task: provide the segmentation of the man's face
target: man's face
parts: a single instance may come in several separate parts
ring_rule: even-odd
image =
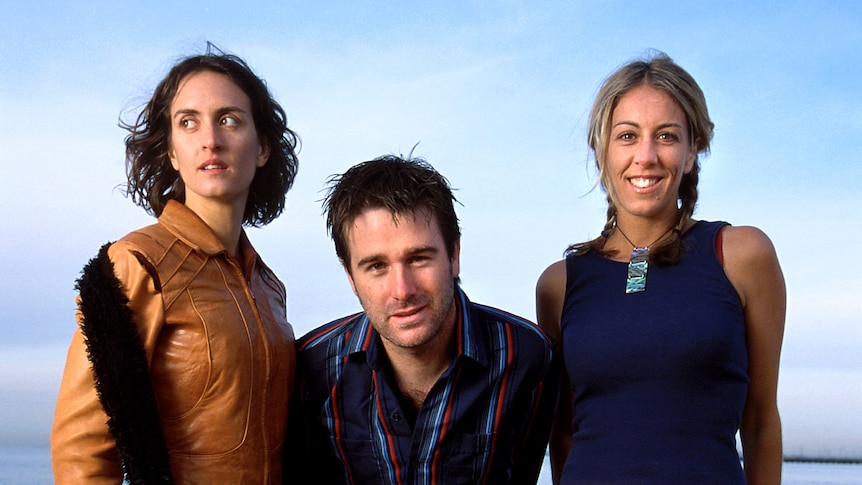
[[[372,324],[381,336],[387,351],[420,352],[424,349],[435,348],[435,343],[448,339],[454,328],[455,316],[454,293],[455,279],[459,273],[459,256],[460,244],[456,243],[450,259],[436,217],[427,218],[424,211],[394,215],[385,208],[371,208],[364,211],[354,219],[346,232],[351,263],[349,268],[345,268],[350,282]]]

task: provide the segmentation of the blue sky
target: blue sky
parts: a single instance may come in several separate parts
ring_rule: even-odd
[[[787,453],[862,457],[862,381],[862,303],[857,255],[862,244],[862,55],[862,4],[855,2],[450,1],[417,3],[388,1],[312,2],[30,2],[0,4],[0,226],[0,444],[45,444],[67,343],[75,326],[73,280],[100,245],[152,220],[118,189],[124,179],[123,132],[116,126],[120,113],[134,113],[176,58],[202,52],[207,40],[245,58],[277,96],[302,140],[299,175],[284,215],[265,229],[249,231],[253,243],[289,288],[288,314],[298,334],[358,308],[326,235],[319,202],[325,177],[378,155],[416,150],[450,179],[461,201],[463,286],[472,299],[533,318],[535,278],[571,243],[597,236],[604,220],[604,202],[585,146],[585,126],[589,105],[601,80],[617,66],[652,49],[663,50],[693,74],[705,92],[716,130],[711,156],[703,158],[698,218],[760,227],[773,239],[787,280],[788,314],[779,393]]]

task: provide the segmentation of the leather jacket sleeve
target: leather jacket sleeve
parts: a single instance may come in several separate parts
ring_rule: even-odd
[[[56,484],[117,484],[123,481],[123,473],[115,442],[108,430],[107,417],[98,398],[81,328],[82,315],[80,309],[76,314],[79,327],[74,333],[67,357],[56,406],[51,436],[52,467]],[[148,361],[152,358],[153,347],[164,318],[161,296],[155,290],[152,277],[122,241],[111,246],[108,253],[114,265],[115,272],[123,286],[135,317],[135,323],[142,338]]]

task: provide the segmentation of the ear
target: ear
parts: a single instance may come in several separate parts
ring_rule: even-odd
[[[175,150],[172,146],[169,146],[168,151],[167,153],[172,166],[177,173],[179,170],[179,166]]]
[[[267,162],[269,158],[271,152],[270,148],[268,144],[260,143],[260,148],[257,160],[256,167],[259,168],[263,167]]]
[[[350,270],[348,266],[342,258],[340,261],[347,277],[349,283],[351,287],[354,294],[358,297],[358,295],[354,281]]]
[[[690,173],[694,165],[697,155],[698,140],[695,141],[690,148],[690,152],[684,168],[684,173],[686,174]]]
[[[452,274],[453,278],[458,278],[460,274],[460,238],[454,245],[452,255],[450,261]]]

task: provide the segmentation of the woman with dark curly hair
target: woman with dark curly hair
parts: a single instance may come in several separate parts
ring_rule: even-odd
[[[599,238],[569,247],[564,259],[549,266],[537,283],[537,320],[561,345],[568,382],[561,391],[550,448],[554,484],[704,484],[780,484],[782,460],[781,425],[776,400],[779,359],[784,327],[786,286],[771,240],[758,228],[692,219],[698,196],[699,155],[708,152],[713,132],[703,93],[691,75],[664,54],[627,63],[606,79],[597,95],[590,116],[588,139],[608,202],[606,223]],[[735,436],[741,436],[745,470],[740,465]]]
[[[105,247],[84,269],[76,287],[79,291],[78,329],[72,340],[59,393],[51,439],[52,461],[56,483],[142,483],[280,483],[281,453],[295,368],[294,333],[286,318],[286,289],[252,248],[242,226],[264,226],[281,213],[297,170],[297,136],[287,127],[285,113],[244,60],[208,46],[207,54],[188,57],[177,63],[160,83],[134,122],[120,124],[126,131],[127,189],[133,201],[158,218],[158,223],[140,229]]]

